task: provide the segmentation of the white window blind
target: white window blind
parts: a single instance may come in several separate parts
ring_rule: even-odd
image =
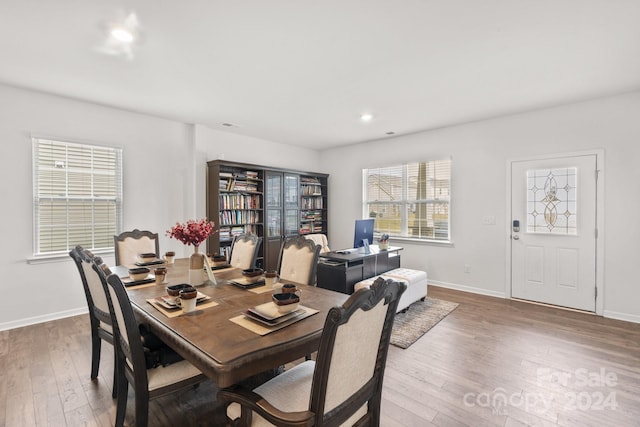
[[[64,254],[77,245],[96,251],[113,248],[113,236],[120,233],[122,218],[122,149],[75,143],[33,137],[34,179],[34,252],[35,256]]]
[[[367,169],[363,169],[363,217],[375,218],[375,232],[389,234],[390,236],[441,241],[450,241],[450,193],[451,159],[412,163],[403,165]]]

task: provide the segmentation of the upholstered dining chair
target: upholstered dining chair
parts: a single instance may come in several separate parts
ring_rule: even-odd
[[[115,265],[130,265],[136,262],[140,253],[155,253],[156,257],[160,257],[158,233],[154,233],[150,231],[143,231],[136,229],[132,231],[123,232],[118,235],[114,235],[115,261]]]
[[[303,284],[312,285],[316,285],[316,273],[320,249],[322,249],[311,240],[307,239],[303,236],[296,236],[285,240],[281,247],[278,264],[278,271],[281,280],[290,281]]]
[[[247,234],[242,234],[235,237],[232,244],[229,264],[234,267],[241,269],[249,269],[255,267],[256,261],[263,238],[251,233],[245,233]]]
[[[304,235],[305,238],[313,241],[316,245],[320,246],[320,254],[326,253],[331,251],[328,244],[328,240],[326,234],[315,233],[313,234],[308,234]]]
[[[391,333],[399,297],[406,288],[406,284],[380,278],[368,290],[360,289],[350,296],[343,306],[332,308],[326,317],[316,360],[304,362],[252,390],[236,386],[218,391],[218,400],[227,405],[227,415],[234,425],[243,426],[378,426],[380,421],[380,407],[383,378]]]
[[[77,246],[68,253],[74,261],[79,272],[85,295],[88,307],[91,331],[92,350],[90,379],[98,378],[101,350],[101,345],[103,340],[114,346],[113,326],[106,294],[99,276],[93,268],[94,264],[101,265],[103,260],[99,257],[95,257],[90,251],[84,249],[80,246]],[[114,373],[112,391],[112,396],[116,398],[117,361],[114,348]]]
[[[196,367],[184,360],[168,365],[147,369],[142,341],[139,329],[139,325],[136,319],[126,290],[118,275],[112,274],[109,268],[104,264],[100,265],[94,263],[93,269],[98,273],[108,291],[110,310],[113,319],[115,339],[117,348],[118,364],[116,427],[123,426],[126,413],[127,398],[129,383],[133,387],[135,394],[135,426],[140,427],[146,427],[148,423],[148,406],[150,400],[172,393],[187,387],[195,385],[206,378]]]

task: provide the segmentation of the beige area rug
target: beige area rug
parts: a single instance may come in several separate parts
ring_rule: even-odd
[[[395,318],[390,343],[398,347],[406,349],[456,308],[459,304],[451,302],[427,297],[425,301],[418,301],[410,305],[405,313],[398,313]]]

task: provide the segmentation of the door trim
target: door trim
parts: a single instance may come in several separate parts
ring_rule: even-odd
[[[604,223],[605,210],[604,195],[605,182],[604,149],[596,149],[576,152],[558,153],[553,153],[541,155],[527,156],[508,158],[506,164],[506,198],[505,245],[506,249],[505,294],[506,298],[511,298],[512,294],[511,277],[512,277],[511,222],[512,214],[511,210],[512,180],[511,172],[513,163],[523,161],[553,159],[557,158],[590,155],[596,155],[596,169],[598,172],[598,177],[596,185],[596,225],[598,232],[596,240],[596,289],[597,295],[595,307],[595,314],[602,316],[604,311],[604,238],[605,234]]]

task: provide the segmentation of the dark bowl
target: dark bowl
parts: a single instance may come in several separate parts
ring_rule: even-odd
[[[133,268],[128,271],[130,278],[135,281],[141,280],[146,278],[150,272],[150,269],[145,267],[140,267],[136,268]]]
[[[210,257],[214,265],[215,266],[219,266],[227,264],[227,260],[225,256],[219,255],[215,255],[211,257]]]
[[[272,300],[276,306],[278,312],[282,315],[292,312],[298,308],[300,300],[300,298],[298,295],[291,293],[278,293],[272,295]]]
[[[185,289],[192,288],[193,288],[191,285],[187,284],[177,284],[175,285],[171,285],[166,287],[167,293],[171,296],[176,297],[180,295],[180,291]]]
[[[293,293],[277,293],[272,295],[273,302],[277,305],[281,306],[284,305],[294,304],[299,303],[300,297]]]
[[[189,286],[179,291],[179,295],[181,299],[192,299],[197,297],[197,290],[191,286]]]
[[[154,253],[142,253],[138,255],[141,260],[146,261],[150,261],[156,259],[156,254]]]
[[[248,283],[249,282],[255,282],[259,280],[264,272],[264,270],[259,268],[256,268],[252,269],[247,269],[242,271],[243,276],[244,276]]]

